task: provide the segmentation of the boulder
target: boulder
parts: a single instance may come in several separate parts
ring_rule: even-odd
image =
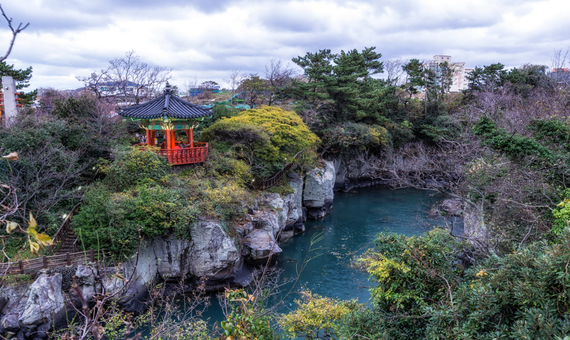
[[[305,180],[305,185],[303,193],[303,205],[309,208],[318,208],[324,206],[326,201],[332,201],[334,197],[333,188],[334,190],[335,176],[335,170],[332,162],[325,161],[325,168],[316,168],[307,173]]]
[[[251,215],[251,227],[247,226],[246,225],[246,229],[250,230],[257,229],[263,230],[271,234],[274,238],[278,235],[281,225],[279,222],[279,213],[275,211],[259,210],[254,213],[254,215]]]
[[[273,235],[266,231],[261,229],[255,229],[246,236],[243,243],[245,247],[242,253],[245,257],[245,262],[251,265],[262,265],[266,264],[268,259],[271,257],[273,263],[274,262],[278,254],[282,251],[275,241]]]
[[[64,303],[64,296],[62,290],[62,276],[59,272],[51,276],[47,274],[41,274],[38,278],[30,287],[29,296],[23,311],[17,321],[27,327],[37,326],[42,324],[51,325],[61,319],[64,315],[65,306]]]
[[[23,311],[29,296],[29,290],[30,284],[24,284],[20,283],[16,286],[8,285],[3,285],[0,289],[0,298],[4,303],[4,305],[0,311],[1,314],[6,315],[12,313],[19,315]]]
[[[293,226],[299,223],[303,224],[305,221],[303,218],[303,182],[302,178],[295,173],[290,173],[288,176],[289,185],[293,188],[294,192],[288,195],[283,198],[284,204],[284,208],[283,212],[285,221],[284,224],[286,226]],[[304,226],[302,228],[304,231]]]
[[[332,162],[325,161],[325,165],[324,168],[315,168],[308,173],[305,179],[305,186],[303,192],[303,205],[308,208],[307,215],[308,219],[318,219],[323,217],[331,211],[334,194],[333,192],[335,184],[335,168]]]
[[[459,199],[445,199],[440,205],[440,207],[441,211],[445,212],[448,216],[462,216],[463,212],[463,201]]]
[[[179,279],[187,277],[190,272],[193,244],[191,240],[183,239],[178,239],[174,237],[172,237],[165,239],[156,239],[153,243],[154,252],[157,260],[157,269],[158,273],[163,280],[166,280],[174,278]]]
[[[275,193],[265,193],[260,196],[259,202],[259,209],[264,211],[269,212],[277,217],[277,222],[273,231],[273,235],[276,235],[280,228],[284,226],[286,223],[289,208],[279,194]],[[257,215],[255,211],[253,215]]]
[[[234,277],[234,267],[240,262],[240,256],[233,239],[229,237],[219,221],[201,220],[190,227],[191,238],[193,243],[190,265],[190,273],[197,277],[205,277],[212,280],[226,280]]]
[[[92,300],[94,294],[100,291],[100,285],[96,281],[96,277],[98,277],[97,269],[90,266],[79,264],[75,273],[76,281],[83,297],[88,301]]]
[[[1,325],[4,330],[13,332],[21,330],[20,329],[19,320],[19,314],[17,313],[9,313],[2,318]]]

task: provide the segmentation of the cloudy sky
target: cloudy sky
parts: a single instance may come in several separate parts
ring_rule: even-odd
[[[336,51],[373,46],[387,59],[431,58],[434,54],[448,54],[456,61],[464,61],[471,67],[500,62],[510,67],[530,63],[550,65],[554,49],[570,49],[570,0],[481,0],[357,0],[353,1],[223,0],[0,0],[1,4],[8,16],[14,18],[14,24],[30,22],[30,26],[19,35],[8,61],[20,68],[33,66],[32,88],[48,87],[67,89],[82,86],[75,78],[107,67],[109,59],[124,56],[125,52],[133,50],[146,62],[173,69],[173,83],[182,86],[190,80],[215,80],[226,86],[223,82],[233,70],[264,75],[264,67],[272,58],[288,62],[294,57],[327,48]],[[11,35],[5,22],[0,23],[0,55],[6,52]]]

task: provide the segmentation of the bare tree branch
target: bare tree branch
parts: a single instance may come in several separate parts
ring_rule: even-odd
[[[1,62],[7,59],[11,52],[16,39],[16,36],[29,26],[29,23],[28,23],[24,25],[20,22],[17,28],[15,30],[12,24],[12,18],[8,18],[3,9],[1,5],[0,6],[0,10],[1,12],[3,17],[5,18],[12,33],[12,38],[9,45],[8,49],[5,55],[1,57],[0,58],[0,62]]]
[[[98,98],[106,98],[116,103],[121,102],[128,104],[139,104],[140,102],[154,98],[159,92],[161,87],[172,77],[171,71],[173,70],[158,66],[153,66],[141,61],[134,51],[128,51],[123,58],[117,58],[109,60],[110,66],[106,69],[99,72],[93,72],[89,77],[77,77],[78,80],[83,82],[86,88],[98,96]]]

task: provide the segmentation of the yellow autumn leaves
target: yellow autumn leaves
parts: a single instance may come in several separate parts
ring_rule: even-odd
[[[41,246],[47,246],[52,245],[53,241],[50,236],[37,232],[37,223],[35,219],[30,212],[28,226],[24,231],[27,234],[29,246],[32,253],[37,253]],[[5,221],[6,225],[6,232],[9,234],[20,227],[18,223],[11,221]]]

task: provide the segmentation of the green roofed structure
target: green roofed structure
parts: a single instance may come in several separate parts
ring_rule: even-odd
[[[177,165],[199,163],[204,162],[207,156],[208,148],[208,143],[193,142],[193,130],[204,117],[211,116],[213,113],[212,109],[204,107],[184,101],[173,94],[170,85],[167,85],[163,95],[148,102],[138,105],[123,108],[119,113],[123,118],[129,118],[137,122],[140,126],[146,130],[146,143],[140,143],[141,147],[142,145],[155,146],[156,130],[163,130],[166,140],[160,146],[159,153],[167,157],[169,161],[172,165]],[[176,141],[175,136],[176,130],[182,130],[186,131],[187,141]]]

